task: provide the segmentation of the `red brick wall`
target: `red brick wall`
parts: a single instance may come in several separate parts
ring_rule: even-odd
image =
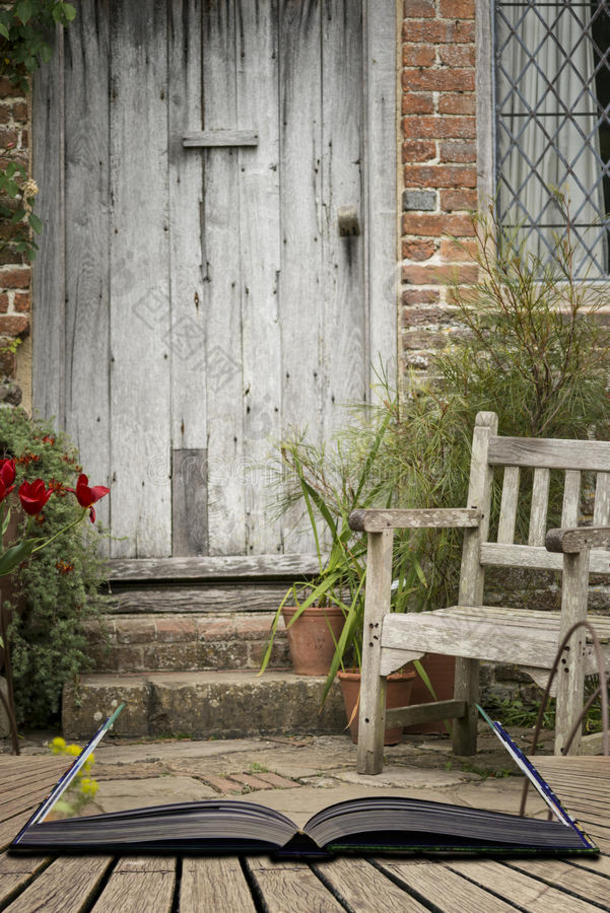
[[[0,252],[0,375],[14,375],[16,357],[5,348],[10,338],[27,336],[30,327],[31,291],[31,268],[28,261],[5,244],[9,236],[9,228],[3,224],[0,228],[1,247]],[[1,161],[4,165],[10,159],[20,162],[28,169],[30,161],[30,115],[28,101],[6,78],[0,78],[0,149],[2,153]]]
[[[405,366],[425,370],[428,365],[430,350],[443,345],[452,329],[450,290],[444,283],[455,278],[464,285],[474,280],[477,269],[453,239],[458,237],[466,246],[471,245],[472,225],[469,213],[477,207],[475,91],[475,0],[404,0],[404,17],[402,27],[402,94],[401,103],[403,194],[402,203],[402,252],[401,349]]]

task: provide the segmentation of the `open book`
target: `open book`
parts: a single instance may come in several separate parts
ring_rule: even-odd
[[[10,849],[55,853],[93,852],[114,853],[191,853],[211,855],[265,853],[280,857],[318,858],[345,853],[457,853],[502,855],[541,854],[549,855],[595,854],[600,851],[563,808],[552,790],[500,726],[481,713],[555,815],[556,820],[540,820],[417,799],[381,796],[340,802],[316,813],[301,830],[290,819],[275,810],[248,801],[213,799],[60,820],[43,820],[119,714],[122,704],[93,738],[12,843]]]

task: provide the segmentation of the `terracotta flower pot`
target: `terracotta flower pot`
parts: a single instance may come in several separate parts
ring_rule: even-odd
[[[441,653],[426,653],[421,662],[429,677],[433,688],[439,701],[450,701],[453,697],[453,681],[455,674],[455,656],[447,656]],[[418,674],[413,684],[413,690],[411,694],[411,704],[430,704],[434,699],[419,676]],[[419,723],[415,726],[405,726],[404,731],[410,733],[433,732],[447,732],[442,719],[432,723]]]
[[[290,621],[298,610],[296,606],[285,607],[281,609],[287,630],[288,644],[294,672],[303,675],[326,675],[329,671],[335,648],[335,643],[338,639],[344,626],[344,614],[338,606],[326,607],[312,606],[305,609],[292,625],[288,627]]]
[[[343,695],[347,718],[350,722],[350,731],[353,743],[358,743],[358,713],[353,713],[360,691],[360,671],[351,670],[338,672],[338,676]],[[415,670],[409,670],[393,673],[388,676],[386,691],[386,709],[407,706],[411,702],[411,693],[416,675]],[[386,728],[384,735],[384,745],[391,745],[398,744],[402,739],[402,725]]]

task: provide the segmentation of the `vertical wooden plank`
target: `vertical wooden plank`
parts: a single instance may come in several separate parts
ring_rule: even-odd
[[[204,220],[206,264],[204,270],[204,304],[206,316],[206,414],[207,418],[209,554],[243,554],[245,550],[244,462],[242,409],[243,387],[241,344],[241,308],[240,209],[237,149],[217,148],[204,151]],[[206,130],[237,128],[236,43],[235,0],[220,3],[205,0],[203,8],[203,62],[204,126]]]
[[[171,326],[170,368],[171,374],[171,437],[174,456],[172,463],[172,555],[194,555],[207,553],[207,468],[200,461],[207,458],[205,381],[206,377],[205,326],[202,257],[201,209],[203,201],[203,163],[201,149],[183,149],[182,138],[186,132],[200,129],[202,116],[201,66],[202,0],[173,0],[168,6],[169,232]],[[186,501],[180,499],[187,489],[189,493]],[[178,454],[190,455],[182,459]]]
[[[64,183],[65,175],[64,144],[64,71],[63,30],[58,26],[56,31],[53,56],[48,64],[43,65],[35,77],[33,91],[33,173],[40,190],[37,213],[43,224],[40,247],[33,269],[33,405],[43,416],[54,416],[57,427],[64,428],[65,418],[65,205]]]
[[[171,857],[124,857],[119,859],[100,897],[92,909],[92,913],[157,913],[171,913],[174,893],[176,860]]]
[[[546,523],[550,477],[550,470],[546,468],[536,468],[534,471],[528,540],[528,546],[544,546],[546,531]]]
[[[64,913],[67,909],[77,913],[82,910],[89,910],[100,883],[111,860],[102,856],[82,856],[58,858],[47,868],[5,909],[7,913],[36,913],[43,910],[47,913]]]
[[[505,466],[504,473],[497,541],[499,543],[510,544],[514,543],[514,538],[518,499],[519,493],[519,467]]]
[[[237,857],[201,858],[184,857],[180,886],[180,913],[197,913],[204,910],[215,911],[240,911],[240,913],[255,913],[255,905]]]
[[[364,22],[364,100],[365,110],[364,149],[365,172],[364,181],[364,219],[367,245],[366,284],[369,342],[368,349],[373,367],[379,366],[378,355],[387,367],[390,379],[395,379],[397,367],[398,262],[400,258],[397,249],[397,161],[398,111],[396,99],[397,72],[396,49],[397,14],[395,4],[380,0],[363,0]]]
[[[605,526],[609,524],[610,520],[610,473],[600,473],[597,474],[594,508],[593,523],[594,526]]]
[[[483,603],[484,571],[479,559],[480,543],[488,540],[493,476],[493,470],[488,461],[489,440],[497,434],[498,418],[494,412],[479,412],[476,417],[472,448],[467,507],[481,509],[481,521],[478,528],[465,530],[460,577],[459,604],[477,606]],[[467,712],[463,718],[453,720],[453,750],[458,755],[476,754],[477,716],[476,703],[479,692],[479,661],[457,657],[456,662],[454,696],[456,700],[465,700],[468,705]]]
[[[386,709],[385,705],[386,687],[386,678],[380,676],[381,644],[381,629],[383,617],[390,609],[392,565],[393,529],[379,533],[368,533],[367,572],[362,653],[362,661],[358,737],[357,769],[359,773],[378,774],[383,768],[383,749]]]
[[[321,350],[323,283],[321,231],[322,178],[321,174],[322,136],[320,33],[320,0],[279,0],[280,28],[280,161],[282,258],[280,280],[281,361],[283,382],[282,431],[286,434],[291,426],[308,427],[308,439],[320,443],[322,431],[322,397]],[[289,528],[296,520],[292,513],[287,519],[285,548],[288,552],[314,551],[313,542],[306,520],[302,529]]]
[[[323,251],[323,330],[321,338],[323,379],[323,420],[324,436],[327,441],[346,423],[345,403],[370,400],[368,339],[364,295],[364,233],[361,180],[363,107],[362,102],[362,4],[353,0],[327,0],[322,6],[322,227],[321,236]],[[358,214],[361,234],[357,236],[339,237],[337,209],[352,205]]]
[[[569,527],[578,525],[578,520],[580,501],[581,475],[580,471],[568,470],[565,473],[564,491],[562,508],[561,527]]]
[[[280,191],[278,97],[278,13],[277,0],[254,4],[249,0],[236,0],[237,22],[237,121],[240,129],[255,128],[258,134],[258,146],[241,148],[238,153],[239,174],[241,275],[242,287],[243,431],[247,463],[244,467],[247,553],[275,553],[282,550],[280,522],[272,519],[269,509],[270,492],[265,484],[264,465],[274,442],[281,436],[281,401],[282,373],[278,285],[281,266],[279,212]],[[239,400],[233,407],[239,409]]]
[[[113,553],[118,556],[162,556],[170,554],[171,544],[169,339],[170,335],[167,152],[167,6],[165,0],[151,0],[135,5],[111,1],[111,189],[113,202],[111,248],[111,448],[113,475],[113,522],[113,535],[127,538],[113,542]]]
[[[65,32],[65,90],[69,103],[66,107],[65,153],[66,265],[65,315],[66,325],[66,428],[79,448],[81,461],[93,484],[108,484],[110,480],[110,407],[109,399],[110,259],[109,108],[109,0],[82,0],[75,23]],[[103,526],[109,526],[109,498],[100,502],[98,516]],[[103,539],[104,552],[109,552],[109,542]]]
[[[561,754],[574,722],[582,710],[584,694],[584,663],[583,654],[586,637],[585,628],[579,628],[572,635],[557,672],[556,720],[555,729],[555,754]],[[586,618],[587,606],[590,550],[586,548],[578,554],[563,554],[562,596],[559,641],[563,639],[572,625]],[[569,749],[569,754],[578,754],[582,734],[578,731]]]

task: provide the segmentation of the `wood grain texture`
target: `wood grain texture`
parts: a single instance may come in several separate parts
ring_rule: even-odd
[[[246,554],[280,553],[283,549],[281,526],[271,503],[265,467],[274,446],[281,436],[282,380],[282,331],[280,313],[278,277],[281,269],[280,204],[280,142],[278,70],[279,48],[277,0],[255,5],[249,0],[235,0],[238,22],[236,56],[237,119],[240,126],[256,125],[259,145],[238,151],[239,196],[241,212],[239,238],[241,263],[243,395],[240,401],[245,445],[244,477]]]
[[[458,527],[475,528],[479,526],[481,515],[479,509],[463,509],[438,508],[434,509],[370,509],[353,511],[350,515],[349,520],[350,527],[354,530],[372,532],[380,532],[386,529],[413,528],[441,528]]]
[[[176,861],[172,858],[127,858],[119,859],[101,896],[93,908],[93,913],[170,913],[174,894]]]
[[[568,738],[576,720],[582,711],[584,694],[584,645],[586,641],[586,633],[584,628],[579,628],[572,635],[559,665],[558,672],[555,730],[555,753],[559,754],[567,743]],[[564,554],[560,629],[559,636],[562,641],[572,626],[578,622],[586,620],[587,616],[588,583],[589,577],[589,551],[586,547],[575,554]],[[572,754],[578,754],[581,738],[580,726],[568,750]],[[603,670],[599,670],[601,675],[603,681]]]
[[[94,897],[110,862],[109,858],[97,856],[60,857],[47,868],[6,908],[6,913],[38,913],[43,910],[47,913],[64,913],[67,909],[76,913],[83,909],[91,909],[87,906]]]
[[[387,878],[384,873],[365,860],[343,858],[314,866],[316,871],[318,871],[334,893],[352,910],[356,910],[360,913],[385,913],[390,910],[400,913],[424,913],[429,908],[420,903]]]
[[[109,486],[111,476],[110,455],[110,412],[109,389],[110,357],[108,346],[110,323],[110,217],[109,132],[109,27],[106,0],[84,0],[72,28],[65,31],[65,91],[68,102],[65,109],[65,241],[67,251],[65,289],[65,427],[79,450],[80,459],[91,481]],[[110,499],[106,498],[99,503],[99,523],[108,527],[110,514]],[[100,548],[105,555],[109,552],[109,541],[103,540]],[[37,325],[36,332],[45,332]]]
[[[180,913],[199,913],[204,910],[246,913],[255,913],[256,908],[239,862],[235,857],[219,858],[185,858],[183,862],[182,876],[180,886]]]
[[[610,548],[610,526],[605,527],[578,527],[570,529],[558,529],[550,530],[546,539],[546,549],[552,552],[562,552],[566,554],[573,554],[585,549],[605,547]],[[610,571],[610,555],[606,555],[608,562],[608,568]]]
[[[194,131],[184,134],[182,141],[182,145],[186,148],[204,148],[238,146],[257,146],[259,142],[259,134],[254,130],[220,130]]]
[[[610,473],[598,473],[596,479],[596,484],[594,508],[593,523],[594,526],[604,526],[610,524]]]
[[[360,695],[357,766],[358,773],[375,774],[383,769],[383,739],[385,727],[385,712],[386,679],[380,676],[381,642],[382,621],[385,625],[384,617],[389,610],[391,594],[393,531],[386,530],[382,532],[368,533],[367,572],[362,648],[362,662]]]
[[[286,584],[231,586],[203,586],[198,589],[187,587],[135,589],[122,592],[113,599],[111,604],[112,612],[133,614],[144,613],[225,612],[248,611],[275,611],[286,593]]]
[[[386,710],[386,721],[388,725],[394,725],[401,723],[405,726],[415,725],[424,722],[463,717],[466,706],[464,701],[446,700]]]
[[[196,556],[205,554],[208,549],[207,490],[207,450],[191,448],[172,451],[172,556]]]
[[[465,879],[442,864],[430,865],[420,861],[392,861],[380,858],[379,863],[382,869],[392,874],[408,887],[427,898],[433,899],[437,913],[454,913],[459,910],[481,913],[514,913],[514,906],[493,896],[477,884]]]
[[[6,854],[0,856],[0,905],[4,906],[31,881],[35,874],[47,865],[49,860],[40,856],[28,857],[10,856]]]
[[[489,461],[491,465],[499,464],[504,465],[538,467],[542,468],[602,472],[610,472],[610,442],[535,438],[518,438],[494,436],[490,442],[489,453]]]
[[[158,0],[152,0],[136,5],[111,0],[111,190],[113,202],[111,244],[111,456],[113,471],[111,502],[113,536],[112,553],[118,556],[170,555],[171,548],[170,421],[170,308],[167,264],[169,259],[168,224],[167,4]]]
[[[562,506],[561,527],[574,527],[578,525],[578,520],[580,504],[581,473],[573,470],[569,470],[565,472],[564,490]]]
[[[255,882],[264,898],[265,908],[268,913],[318,913],[344,913],[344,908],[328,891],[308,866],[296,863],[273,862],[265,857],[255,857],[247,859],[247,865]]]
[[[236,556],[215,556],[162,559],[111,559],[107,564],[110,583],[127,582],[152,582],[171,581],[183,579],[198,580],[213,579],[217,580],[254,577],[261,578],[281,578],[296,579],[300,576],[314,574],[320,570],[316,556],[293,554],[280,555]]]
[[[548,552],[546,548],[523,545],[507,545],[487,542],[481,544],[480,557],[482,565],[501,566],[507,566],[555,570],[562,570],[563,562],[560,554]],[[590,554],[590,573],[602,574],[609,572],[608,555],[603,551],[593,549]]]
[[[550,884],[558,888],[564,888],[582,899],[595,902],[607,906],[609,899],[608,880],[600,874],[594,873],[559,860],[516,860],[510,863],[511,867],[525,874],[538,878],[546,884]]]
[[[550,470],[545,468],[535,468],[534,473],[532,492],[528,541],[528,545],[540,547],[544,545],[546,529],[546,523],[550,477]]]
[[[504,468],[504,472],[497,541],[498,543],[513,544],[514,538],[518,501],[520,472],[518,467],[512,467],[508,466]]]

